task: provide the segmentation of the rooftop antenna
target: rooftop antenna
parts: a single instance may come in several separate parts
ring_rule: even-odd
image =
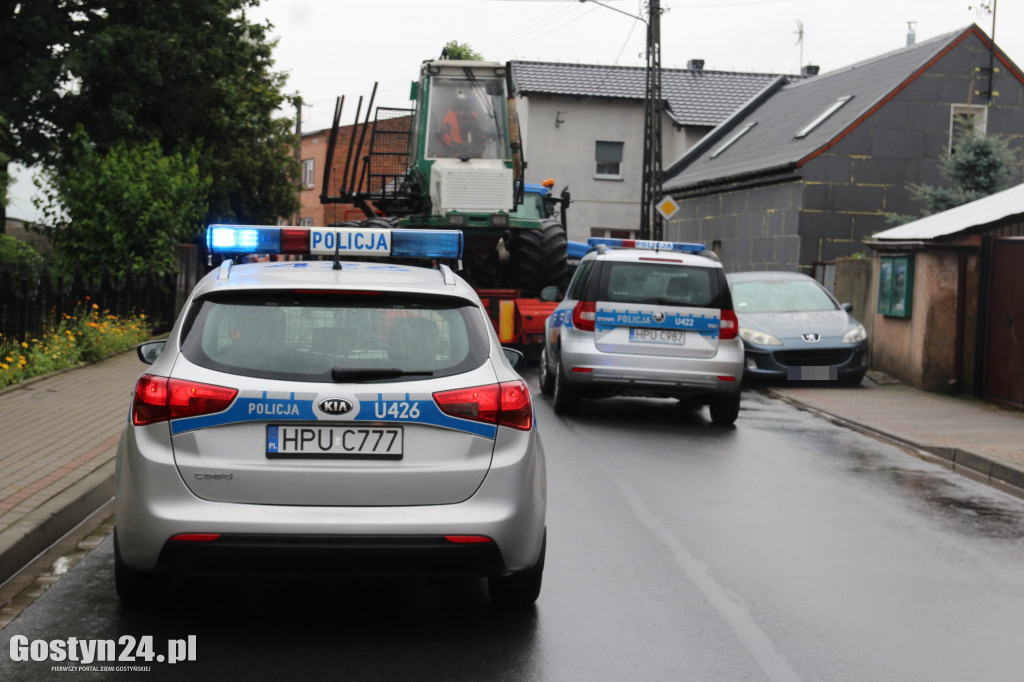
[[[797,19],[795,22],[797,26],[797,30],[793,32],[797,37],[796,45],[800,46],[799,55],[799,64],[798,73],[803,69],[803,48],[804,26],[801,20]]]

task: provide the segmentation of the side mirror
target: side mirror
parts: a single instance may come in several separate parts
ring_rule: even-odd
[[[540,299],[547,302],[555,302],[561,299],[559,288],[557,286],[551,285],[542,289],[540,293]]]
[[[525,361],[525,355],[519,350],[507,347],[503,347],[502,350],[506,358],[514,370],[518,371]]]
[[[848,313],[852,313],[853,308],[853,304],[848,302],[841,304],[841,308],[846,312]]]
[[[147,364],[153,364],[162,352],[166,344],[166,340],[160,340],[143,343],[136,347],[137,353],[140,360]]]

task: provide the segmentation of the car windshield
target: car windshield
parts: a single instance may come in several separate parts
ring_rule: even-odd
[[[305,293],[208,297],[197,304],[186,328],[182,351],[189,360],[206,368],[247,376],[302,381],[353,381],[366,382],[444,376],[462,372],[482,364],[489,352],[489,343],[477,309],[466,302],[442,298],[404,295],[336,294]]]
[[[739,313],[832,311],[839,309],[831,297],[816,282],[796,280],[762,280],[735,282],[731,284],[732,294],[735,310]]]

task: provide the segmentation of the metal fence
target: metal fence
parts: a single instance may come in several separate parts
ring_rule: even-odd
[[[154,323],[154,332],[160,334],[170,329],[191,288],[206,271],[200,264],[196,246],[182,245],[176,248],[180,272],[163,276],[130,272],[123,278],[114,278],[108,270],[98,279],[87,278],[79,271],[69,277],[57,277],[45,268],[37,278],[30,279],[14,276],[11,271],[0,266],[0,332],[6,339],[25,340],[39,337],[48,329],[54,328],[64,317],[93,304],[101,311],[121,317],[144,314]]]

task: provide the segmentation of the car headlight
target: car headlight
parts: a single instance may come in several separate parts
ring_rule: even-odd
[[[745,341],[752,344],[759,345],[780,346],[784,344],[776,337],[770,334],[750,329],[741,328],[739,332],[740,337]]]
[[[862,324],[859,324],[845,334],[842,339],[842,343],[847,344],[858,343],[866,338],[866,330]]]

